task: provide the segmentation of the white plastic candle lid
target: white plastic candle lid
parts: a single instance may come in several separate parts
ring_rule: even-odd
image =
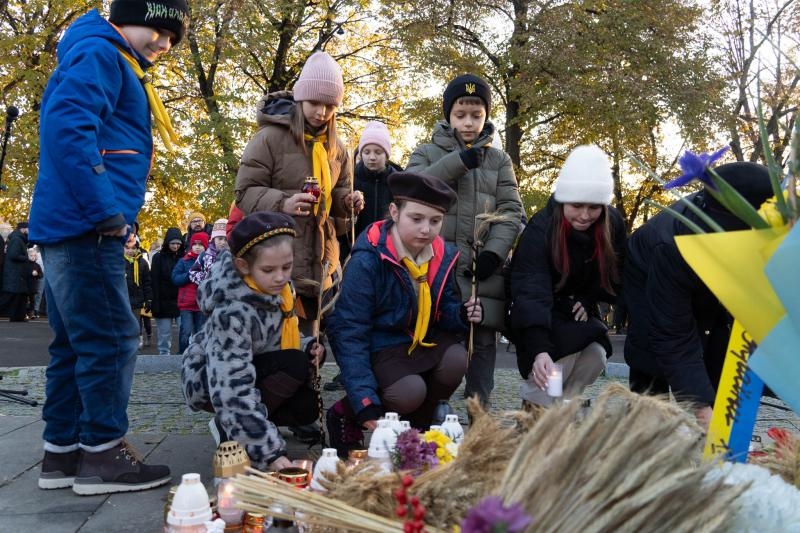
[[[322,457],[337,457],[337,452],[336,448],[324,448],[322,452]]]

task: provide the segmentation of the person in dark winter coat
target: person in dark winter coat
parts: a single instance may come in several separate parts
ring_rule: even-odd
[[[27,250],[28,238],[28,222],[20,222],[17,227],[8,237],[3,275],[3,291],[8,302],[7,306],[10,322],[22,322],[26,321],[28,286],[29,262]]]
[[[363,192],[365,199],[365,209],[358,215],[355,225],[355,236],[359,235],[371,224],[386,218],[389,204],[392,200],[392,196],[387,184],[387,178],[391,174],[402,169],[390,161],[391,153],[391,141],[388,130],[384,124],[376,121],[372,121],[367,123],[359,141],[358,151],[360,159],[354,170],[354,187]]]
[[[287,456],[286,444],[276,425],[302,425],[311,423],[317,418],[319,397],[310,382],[312,367],[324,362],[324,347],[313,338],[301,336],[295,311],[296,300],[291,277],[295,223],[288,215],[261,211],[245,218],[231,232],[230,249],[220,249],[215,266],[198,290],[199,305],[209,317],[200,332],[194,335],[184,355],[181,375],[185,400],[192,409],[213,411],[215,415],[213,426],[228,439],[235,440],[243,446],[255,468],[278,470],[293,465]]]
[[[521,388],[522,399],[532,404],[549,405],[552,401],[545,391],[547,379],[556,361],[562,365],[565,397],[577,396],[601,374],[612,351],[605,324],[599,318],[598,301],[613,303],[619,291],[626,233],[623,220],[618,211],[609,204],[613,197],[613,181],[607,156],[595,144],[574,148],[561,168],[554,192],[545,208],[531,217],[514,252],[510,274],[510,320],[516,344],[519,370],[525,382]]]
[[[698,407],[696,413],[699,422],[705,425],[709,423],[732,324],[732,317],[684,260],[675,243],[674,236],[693,233],[690,229],[668,212],[658,214],[634,232],[628,242],[626,267],[624,273],[624,293],[629,315],[629,323],[624,352],[630,371],[629,377],[631,390],[642,393],[648,392],[656,394],[672,392],[677,398],[695,402]],[[773,194],[767,168],[756,163],[738,162],[718,166],[715,171],[736,189],[756,208]],[[704,190],[689,196],[690,200],[728,231],[748,229],[747,225],[727,211],[709,194]],[[682,203],[675,203],[670,207],[704,227],[698,217]]]
[[[149,266],[139,246],[135,235],[131,234],[125,245],[124,254],[126,277],[130,307],[134,315],[140,323],[140,333],[139,348],[143,346],[143,335],[147,334],[143,329],[141,315],[142,311],[150,312],[152,301],[152,286]]]
[[[36,306],[36,297],[40,290],[41,285],[43,281],[43,271],[37,260],[37,249],[34,247],[28,249],[28,274],[27,279],[28,283],[27,304],[27,316],[29,319],[38,318],[38,310]]]
[[[190,336],[200,330],[205,318],[198,305],[196,295],[198,285],[190,280],[189,274],[198,257],[208,246],[209,235],[201,231],[192,235],[190,249],[175,266],[172,273],[172,283],[179,288],[177,305],[180,312],[179,341],[179,353],[183,353],[188,345]]]
[[[408,418],[414,428],[428,428],[438,402],[449,399],[466,373],[466,351],[461,342],[470,322],[478,324],[482,318],[481,302],[475,298],[461,304],[454,281],[454,270],[459,253],[439,236],[445,213],[457,198],[455,192],[439,179],[418,173],[400,172],[391,175],[388,182],[394,196],[389,219],[376,222],[360,235],[344,272],[341,293],[328,327],[331,347],[342,374],[342,379],[347,395],[329,409],[326,419],[331,443],[342,456],[362,441],[361,426],[373,430],[384,411],[394,411]]]
[[[154,254],[151,267],[151,277],[153,293],[152,312],[156,322],[157,340],[159,355],[170,355],[172,344],[172,323],[177,320],[180,315],[177,303],[179,288],[172,283],[172,273],[177,263],[185,254],[181,233],[177,227],[171,227],[166,231],[160,251]]]

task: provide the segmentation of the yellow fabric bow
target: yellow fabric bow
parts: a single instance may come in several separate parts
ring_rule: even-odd
[[[172,126],[171,122],[163,103],[153,87],[149,76],[147,76],[135,58],[121,47],[117,46],[119,51],[122,56],[131,67],[137,77],[141,82],[146,93],[156,126],[164,144],[170,152],[174,151],[173,145],[181,146],[180,141]]]
[[[309,134],[304,134],[304,139],[313,143],[312,148],[312,173],[319,183],[321,192],[325,202],[325,209],[326,213],[330,213],[332,200],[331,195],[331,171],[327,152],[324,145],[328,137],[324,134],[313,136]],[[316,215],[318,211],[318,205],[314,205],[314,214]]]
[[[402,261],[412,277],[419,284],[418,293],[418,308],[413,339],[408,351],[409,356],[418,345],[425,347],[433,347],[436,343],[423,342],[428,329],[430,318],[432,302],[430,287],[427,278],[429,262],[426,262],[419,267],[411,260],[407,257],[403,257]]]
[[[300,349],[299,320],[295,312],[295,293],[290,283],[286,283],[282,289],[280,295],[281,300],[280,307],[282,314],[283,320],[280,346],[281,350],[292,349]],[[258,287],[251,276],[247,275],[243,278],[246,285],[256,292],[262,294],[267,294]]]

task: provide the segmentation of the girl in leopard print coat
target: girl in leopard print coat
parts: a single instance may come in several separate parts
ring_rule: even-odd
[[[183,357],[182,379],[184,396],[191,409],[215,411],[217,424],[230,440],[238,441],[246,450],[254,467],[264,470],[269,468],[277,470],[292,465],[286,456],[286,446],[277,426],[310,424],[317,419],[317,394],[310,385],[311,365],[321,363],[325,350],[309,336],[301,339],[294,314],[294,292],[290,280],[292,268],[294,224],[289,216],[263,212],[245,217],[231,232],[230,251],[221,251],[217,258],[218,264],[197,290],[198,305],[209,316],[201,331],[194,335]]]

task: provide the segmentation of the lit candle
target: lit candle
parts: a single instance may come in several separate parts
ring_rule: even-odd
[[[547,383],[547,394],[551,397],[561,397],[563,394],[563,369],[561,364],[554,364],[548,376]]]
[[[222,520],[228,525],[232,525],[241,524],[244,511],[236,508],[233,493],[234,486],[230,479],[225,479],[218,485],[217,502],[217,510]]]

